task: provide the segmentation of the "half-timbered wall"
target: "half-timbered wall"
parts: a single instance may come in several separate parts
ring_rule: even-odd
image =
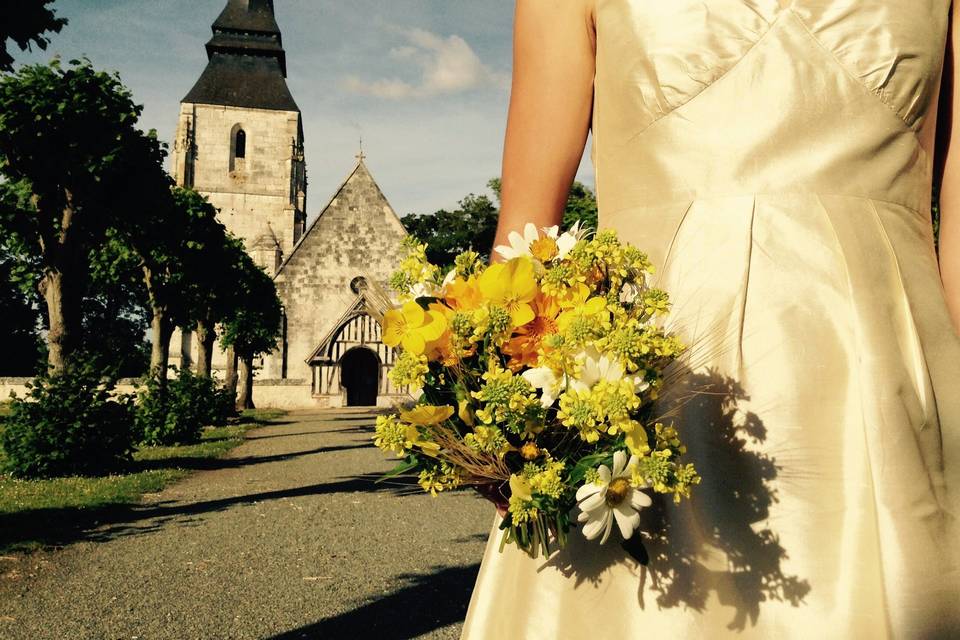
[[[311,363],[313,396],[341,395],[343,390],[340,384],[340,363],[344,354],[352,348],[363,347],[374,352],[380,363],[378,396],[406,395],[410,391],[407,386],[395,387],[389,379],[388,374],[395,364],[396,354],[394,349],[382,343],[382,331],[379,323],[366,313],[359,312],[344,321],[333,339],[322,353],[317,354]]]

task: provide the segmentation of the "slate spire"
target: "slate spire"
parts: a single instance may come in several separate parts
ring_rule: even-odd
[[[212,25],[213,36],[206,44],[208,65],[195,85],[182,102],[293,111],[299,110],[286,84],[286,60],[280,31],[275,18],[273,0],[230,0]]]

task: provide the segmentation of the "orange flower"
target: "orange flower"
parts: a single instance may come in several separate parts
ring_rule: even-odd
[[[469,311],[477,308],[483,303],[483,297],[478,286],[476,275],[471,275],[467,280],[457,276],[447,287],[444,298],[445,302],[452,308],[459,311]]]
[[[502,348],[503,352],[510,357],[508,364],[509,368],[515,372],[525,367],[535,367],[539,356],[538,351],[544,337],[551,334],[557,333],[556,319],[562,309],[556,299],[539,291],[532,304],[535,316],[531,321],[518,328],[515,334]]]

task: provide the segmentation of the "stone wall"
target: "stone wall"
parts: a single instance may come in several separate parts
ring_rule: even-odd
[[[233,234],[243,238],[252,254],[253,245],[264,235],[276,237],[283,257],[288,256],[294,244],[296,222],[301,216],[297,199],[295,181],[296,165],[293,143],[302,143],[300,113],[294,112],[184,103],[181,109],[172,163],[177,184],[192,186],[221,210],[220,219]],[[237,125],[247,134],[245,159],[236,159],[231,171],[232,139]],[[188,155],[191,135],[195,151],[192,164],[192,178]],[[272,272],[277,267],[272,263],[261,264]]]
[[[402,242],[407,234],[400,221],[367,169],[361,160],[289,257],[276,277],[277,288],[287,316],[287,378],[311,379],[311,372],[306,360],[356,298],[349,285],[355,277],[362,276],[385,287],[388,278],[403,256]],[[265,359],[264,377],[282,378],[280,353]]]

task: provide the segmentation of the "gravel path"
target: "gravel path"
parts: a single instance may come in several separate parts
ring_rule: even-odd
[[[104,639],[377,638],[457,638],[494,512],[491,505],[468,491],[434,498],[401,484],[373,484],[373,479],[394,463],[371,445],[372,415],[359,413],[316,411],[292,413],[274,424],[248,433],[248,440],[211,470],[201,471],[132,508],[62,550],[0,558],[0,639]]]

